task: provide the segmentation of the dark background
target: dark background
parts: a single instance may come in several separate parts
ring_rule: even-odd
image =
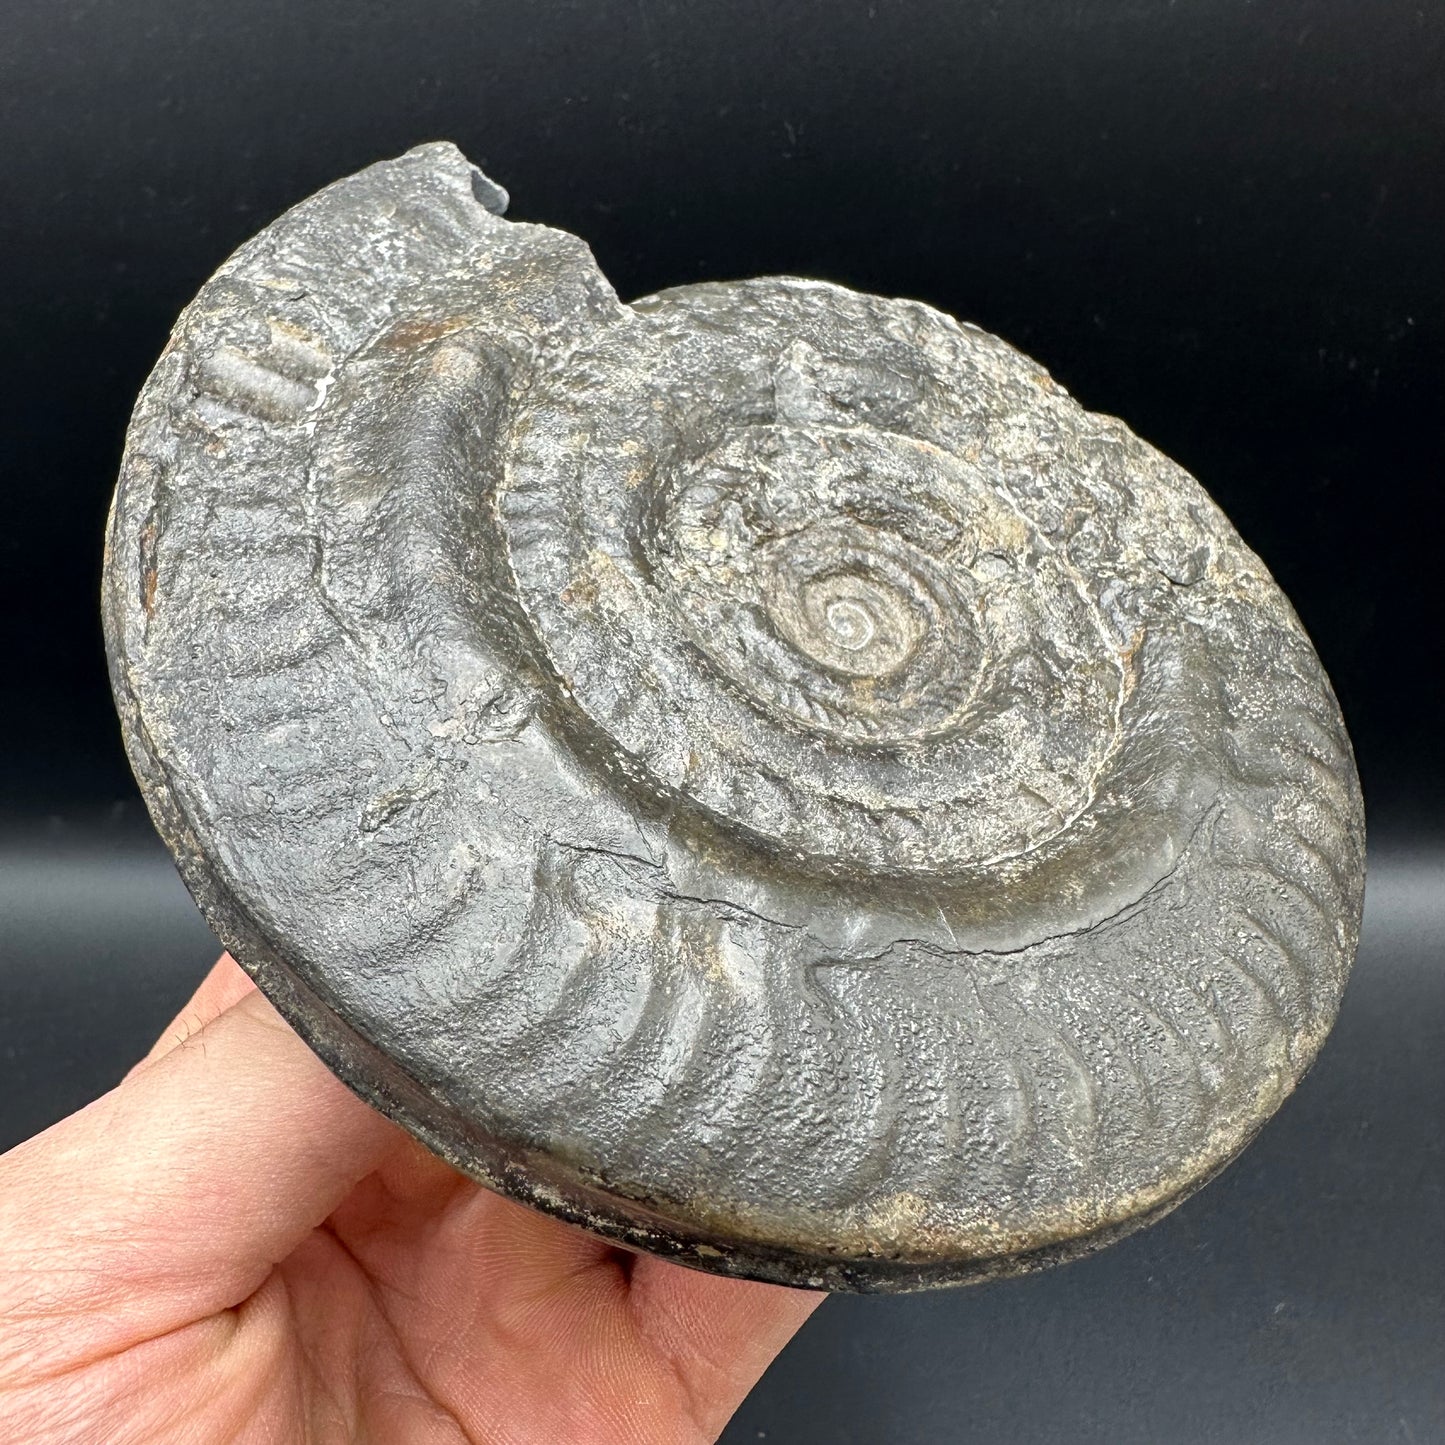
[[[1371,880],[1362,953],[1336,1034],[1299,1094],[1227,1176],[1151,1232],[1054,1274],[928,1297],[831,1301],[776,1366],[730,1427],[728,1442],[1445,1442],[1445,970],[1445,574],[1441,407],[1445,352],[1445,7],[1388,0],[932,0],[928,3],[558,0],[2,1],[0,23],[0,1146],[11,1144],[111,1085],[185,996],[216,950],[150,833],[121,752],[104,673],[96,605],[103,521],[129,407],[178,310],[233,247],[320,184],[426,139],[451,138],[513,192],[513,214],[581,232],[624,297],[692,279],[793,272],[921,299],[996,331],[1044,362],[1088,407],[1117,414],[1200,477],[1293,598],[1335,682],[1358,749],[1371,826]]]

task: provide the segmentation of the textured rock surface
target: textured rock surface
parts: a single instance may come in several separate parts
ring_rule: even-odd
[[[479,1180],[606,1234],[707,1269],[829,1288],[901,1289],[1029,1268],[1094,1247],[1166,1210],[1228,1162],[1290,1091],[1331,1026],[1356,942],[1363,878],[1363,817],[1349,745],[1327,680],[1287,601],[1198,484],[1114,420],[1084,412],[1035,364],[997,339],[922,306],[795,279],[684,287],[624,306],[574,236],[500,218],[505,196],[448,145],[374,166],[310,198],[239,250],[187,309],[137,406],[111,523],[104,602],[114,685],[131,755],[159,827],[211,923],[315,1048],[357,1089]]]

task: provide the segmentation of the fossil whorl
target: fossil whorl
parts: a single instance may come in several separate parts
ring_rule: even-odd
[[[1348,742],[1327,680],[1287,601],[1196,482],[1113,420],[1087,413],[1018,351],[924,306],[797,279],[690,286],[622,305],[576,237],[500,218],[505,196],[449,146],[428,146],[327,188],[240,249],[188,308],[138,404],[112,521],[105,599],[112,674],[130,751],[157,822],[217,932],[339,1074],[474,1177],[612,1236],[717,1271],[837,1288],[904,1288],[1026,1268],[1093,1247],[1169,1208],[1236,1154],[1308,1067],[1333,1019],[1356,942],[1363,877],[1362,811]]]

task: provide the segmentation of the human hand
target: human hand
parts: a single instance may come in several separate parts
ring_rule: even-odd
[[[12,1445],[138,1445],[142,1442],[374,1442],[379,1445],[484,1442],[511,1445],[686,1445],[713,1440],[752,1384],[822,1296],[710,1276],[625,1251],[471,1184],[346,1090],[304,1046],[234,962],[224,956],[151,1054],[113,1092],[0,1158],[0,1441]]]

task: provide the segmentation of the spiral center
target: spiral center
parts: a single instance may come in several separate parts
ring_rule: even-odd
[[[876,634],[876,627],[867,609],[852,600],[836,600],[828,604],[826,616],[838,645],[849,651],[856,651],[867,646]]]
[[[996,385],[992,350],[944,383],[895,385],[916,363],[860,373],[848,353],[807,396],[769,360],[779,338],[771,313],[737,314],[737,336],[702,319],[719,294],[709,290],[684,331],[620,368],[612,347],[663,343],[651,319],[631,341],[624,327],[555,381],[562,391],[516,431],[516,453],[497,488],[495,507],[518,597],[558,684],[558,718],[595,755],[595,739],[606,739],[621,772],[651,797],[680,797],[713,819],[786,852],[790,864],[925,873],[1023,853],[1066,830],[1085,807],[1116,741],[1124,670],[1092,587],[1012,494],[1010,447],[985,443],[971,387]],[[950,330],[916,354],[928,364],[973,341]],[[682,389],[635,394],[665,357]],[[887,339],[928,322],[911,310],[891,314]],[[834,293],[805,289],[806,309]],[[821,335],[799,317],[798,334]]]
[[[814,661],[833,670],[857,677],[881,677],[894,672],[906,663],[920,641],[921,625],[909,604],[890,589],[869,578],[848,572],[807,579],[793,597],[775,597],[776,621],[783,632]]]

